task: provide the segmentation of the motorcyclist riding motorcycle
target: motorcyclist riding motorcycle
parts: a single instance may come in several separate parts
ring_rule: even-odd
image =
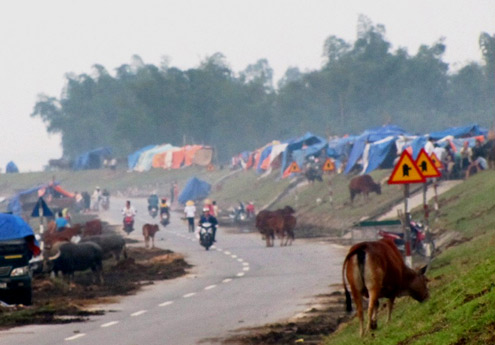
[[[122,210],[122,214],[124,218],[123,220],[124,226],[124,230],[128,233],[130,233],[134,228],[133,229],[134,222],[134,218],[137,212],[131,205],[130,201],[126,201],[126,205]]]
[[[212,226],[213,238],[213,242],[216,242],[216,233],[218,222],[216,218],[212,215],[210,214],[210,210],[208,207],[204,207],[206,208],[203,208],[203,213],[200,218],[199,222],[199,226],[201,227],[203,223],[210,223]]]
[[[160,223],[161,221],[162,225],[166,225],[169,223],[170,219],[170,211],[169,207],[167,203],[167,199],[166,198],[162,198],[160,204]]]
[[[156,211],[158,211],[159,198],[155,192],[153,192],[148,198],[148,210],[151,215],[152,211],[156,217]]]

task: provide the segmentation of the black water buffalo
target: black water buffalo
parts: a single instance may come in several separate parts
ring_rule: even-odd
[[[107,235],[100,235],[84,237],[81,239],[81,243],[86,242],[93,242],[99,245],[103,252],[103,258],[105,259],[109,258],[113,255],[116,260],[119,261],[121,254],[127,259],[127,255],[125,243],[125,239],[121,236],[117,234],[109,234]]]
[[[48,259],[51,269],[57,276],[59,271],[65,276],[67,276],[70,283],[73,279],[75,271],[83,271],[88,269],[92,270],[99,283],[103,283],[102,270],[102,264],[103,252],[101,247],[97,244],[93,242],[85,242],[77,244],[69,243],[65,243],[60,246],[56,254]]]

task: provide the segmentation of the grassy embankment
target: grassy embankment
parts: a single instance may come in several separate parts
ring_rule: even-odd
[[[438,220],[433,226],[435,233],[456,232],[462,237],[455,247],[444,248],[442,253],[435,258],[428,274],[431,299],[421,304],[409,298],[399,299],[393,314],[391,323],[386,324],[385,310],[380,311],[378,322],[378,330],[360,340],[358,334],[358,323],[356,318],[336,333],[328,337],[325,344],[447,344],[495,344],[495,262],[494,258],[495,238],[495,175],[491,170],[474,176],[440,197],[441,209]]]

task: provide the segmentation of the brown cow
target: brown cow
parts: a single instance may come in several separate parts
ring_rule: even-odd
[[[266,241],[267,247],[273,246],[275,235],[281,240],[281,246],[287,246],[290,240],[291,245],[294,238],[294,230],[296,223],[296,219],[292,214],[296,212],[289,206],[284,207],[286,208],[274,211],[262,210],[256,217],[256,227],[260,232]],[[285,236],[288,238],[284,241]]]
[[[381,195],[381,188],[380,184],[375,183],[370,175],[361,175],[363,176],[358,176],[351,179],[349,185],[351,204],[353,203],[353,200],[356,195],[362,193],[367,200],[369,193],[374,192]]]
[[[409,296],[420,302],[424,301],[428,296],[427,279],[424,274],[426,270],[426,266],[416,271],[406,266],[400,253],[391,239],[382,239],[374,242],[363,242],[352,246],[344,261],[342,273],[346,299],[347,312],[352,310],[351,299],[346,283],[346,277],[350,286],[353,299],[356,305],[357,313],[360,323],[360,332],[361,336],[365,334],[363,316],[363,296],[368,298],[368,319],[366,331],[377,328],[377,314],[379,298],[388,298],[388,317],[386,321],[390,321],[394,301],[396,297]]]
[[[157,231],[159,231],[159,226],[156,224],[144,224],[142,229],[145,242],[145,247],[148,248],[149,246],[150,238],[152,243],[151,248],[155,248],[154,241],[154,237]]]
[[[46,247],[48,248],[57,242],[70,242],[73,237],[81,234],[81,224],[76,224],[71,227],[65,227],[63,231],[48,232],[44,233],[43,238]]]
[[[102,224],[100,220],[98,219],[93,219],[95,220],[87,221],[85,224],[83,232],[83,237],[94,236],[101,235],[102,233]]]

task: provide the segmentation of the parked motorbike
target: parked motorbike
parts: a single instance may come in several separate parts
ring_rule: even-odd
[[[199,231],[199,240],[201,245],[207,250],[213,245],[213,226],[211,223],[205,222],[200,226]]]
[[[410,221],[411,239],[411,252],[416,253],[422,256],[426,256],[431,255],[434,251],[434,241],[427,241],[425,231],[423,226],[421,223]],[[404,234],[395,232],[381,230],[378,231],[378,235],[383,238],[388,238],[392,239],[401,253],[405,254],[405,247]],[[428,244],[431,247],[428,251]]]
[[[134,221],[133,217],[124,217],[124,231],[129,235],[134,229],[133,230]]]
[[[169,214],[167,213],[163,213],[161,217],[160,224],[165,227],[169,224],[170,220]]]
[[[234,207],[230,209],[229,218],[231,219],[232,223],[237,224],[244,222],[248,219],[247,213],[245,209],[244,205],[241,201],[238,207]]]
[[[155,206],[153,206],[149,208],[149,213],[152,218],[155,218],[157,216],[158,212],[158,208]]]

